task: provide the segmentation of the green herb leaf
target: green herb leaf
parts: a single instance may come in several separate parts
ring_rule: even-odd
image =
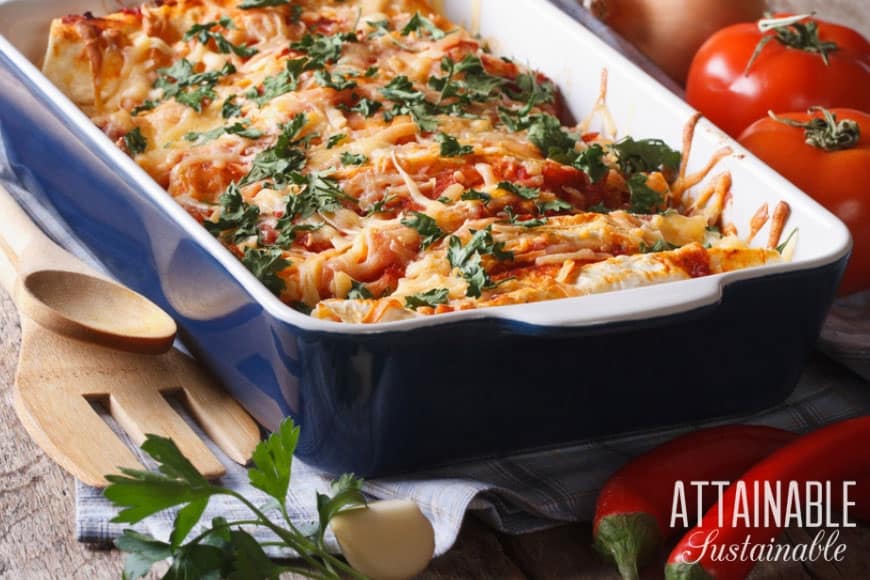
[[[235,100],[237,95],[231,95],[227,97],[222,105],[221,112],[222,118],[227,119],[234,117],[239,116],[241,112],[241,105],[236,104]]]
[[[448,289],[444,288],[435,288],[424,292],[405,297],[405,307],[411,309],[415,310],[420,307],[433,307],[440,304],[444,304],[448,302]]]
[[[290,261],[283,258],[281,250],[276,248],[272,249],[253,248],[249,248],[245,250],[242,262],[266,288],[270,290],[273,294],[278,295],[285,289],[285,283],[277,274],[282,271],[287,267],[291,265]]]
[[[340,512],[350,508],[366,506],[367,502],[361,490],[363,481],[350,474],[345,474],[331,483],[331,495],[317,494],[317,505],[320,525],[319,530],[318,541],[322,544],[325,531],[333,517]]]
[[[659,193],[646,185],[647,177],[642,174],[638,173],[633,175],[628,179],[627,183],[630,194],[630,205],[629,209],[632,213],[645,214],[649,214],[656,213],[663,202],[664,201]]]
[[[332,149],[346,139],[348,135],[342,133],[331,136],[328,140],[327,145],[327,149]]]
[[[258,444],[251,458],[254,465],[248,471],[250,483],[278,501],[279,505],[285,505],[291,476],[292,460],[299,436],[300,429],[291,422],[284,421],[280,426],[278,430],[270,434],[268,438]]]
[[[210,40],[214,42],[219,52],[225,54],[233,53],[240,57],[245,58],[252,56],[258,52],[257,49],[243,45],[236,45],[230,42],[221,34],[213,31],[214,28],[221,27],[228,30],[235,27],[231,19],[227,17],[223,17],[219,21],[215,21],[192,25],[190,29],[183,35],[183,40],[197,39],[202,45],[207,45]]]
[[[390,24],[388,20],[381,20],[379,21],[367,21],[366,24],[373,30],[368,35],[368,39],[377,38],[389,34],[391,30]]]
[[[308,68],[321,68],[327,64],[331,64],[337,61],[340,57],[345,42],[358,42],[356,34],[352,32],[344,32],[326,36],[328,35],[306,33],[300,41],[291,44],[292,49],[305,53],[311,61]]]
[[[265,179],[273,178],[278,185],[284,185],[294,180],[294,174],[303,168],[306,162],[306,157],[303,151],[296,146],[301,142],[298,138],[307,121],[305,115],[300,113],[282,127],[282,131],[275,145],[262,151],[255,156],[250,170],[240,183],[244,185]]]
[[[325,70],[317,70],[315,73],[315,80],[324,87],[331,88],[337,91],[342,91],[356,88],[357,84],[354,80],[347,79],[344,75],[336,73],[332,73]]]
[[[342,201],[356,202],[356,200],[345,193],[334,179],[329,176],[329,172],[318,172],[312,171],[305,175],[294,173],[290,175],[293,182],[304,187],[300,193],[289,197],[286,209],[286,216],[293,217],[299,216],[303,218],[309,217],[315,213],[331,213],[342,207]]]
[[[540,189],[518,185],[507,181],[503,181],[497,184],[499,189],[507,191],[524,199],[530,200],[537,199],[540,194]]]
[[[379,111],[383,106],[381,102],[372,100],[365,98],[361,98],[354,106],[349,108],[348,111],[357,112],[367,118],[369,118]]]
[[[421,129],[427,132],[434,131],[437,127],[437,121],[430,115],[434,114],[435,108],[433,104],[428,102],[422,92],[416,89],[406,76],[402,75],[393,78],[387,85],[380,89],[381,94],[388,99],[396,103],[393,108],[385,113],[385,119],[389,121],[397,115],[405,114],[410,115]]]
[[[446,33],[439,28],[429,19],[416,12],[414,15],[401,31],[401,36],[407,36],[412,32],[416,32],[419,34],[423,31],[427,31],[433,40],[437,40],[446,36]]]
[[[149,100],[145,100],[139,105],[133,108],[130,113],[132,116],[136,116],[145,111],[151,110],[155,108],[159,103],[159,101]]]
[[[363,154],[356,154],[346,151],[341,154],[340,158],[342,163],[346,165],[360,165],[364,164],[368,162],[368,157]]]
[[[401,220],[402,225],[415,229],[421,237],[420,249],[424,250],[434,243],[443,238],[445,234],[434,219],[423,213],[415,211],[412,217],[406,217]]]
[[[548,221],[546,217],[536,218],[532,218],[525,220],[519,220],[513,210],[512,206],[506,206],[505,211],[508,216],[510,225],[513,225],[528,228],[537,227],[546,224]]]
[[[655,253],[673,250],[679,248],[679,246],[670,243],[662,239],[657,239],[651,246],[642,241],[639,245],[639,253]]]
[[[527,72],[518,74],[514,82],[515,86],[507,85],[505,91],[511,99],[526,103],[525,107],[520,111],[520,115],[527,115],[535,107],[542,104],[546,104],[554,102],[555,98],[555,88],[552,82],[548,81],[538,82],[537,77],[534,73]]]
[[[551,201],[537,202],[535,204],[539,214],[543,214],[549,212],[558,212],[570,210],[574,207],[569,203],[560,199],[556,199]]]
[[[217,236],[228,230],[233,230],[230,239],[233,243],[238,243],[258,233],[257,227],[260,211],[257,206],[248,204],[243,200],[240,190],[235,183],[231,183],[226,191],[217,199],[221,210],[217,221],[204,220],[203,224],[210,233]]]
[[[265,77],[261,88],[253,87],[246,94],[247,97],[257,103],[259,107],[263,107],[267,103],[273,99],[283,94],[296,90],[298,85],[298,72],[293,68],[296,61],[291,60],[286,63],[285,70],[277,75]]]
[[[573,161],[572,166],[586,173],[592,183],[596,183],[606,176],[609,170],[607,166],[603,163],[604,152],[603,148],[597,144],[593,144],[586,149]]]
[[[124,135],[124,142],[126,147],[131,156],[135,156],[144,152],[148,146],[146,138],[142,134],[140,128],[138,126]]]
[[[464,247],[459,237],[454,235],[448,239],[448,259],[452,267],[457,268],[462,276],[466,279],[467,285],[466,294],[470,297],[480,297],[483,289],[490,288],[494,285],[481,264],[481,255],[492,254],[497,260],[513,260],[513,254],[504,250],[504,242],[494,242],[492,237],[490,224],[485,230],[473,231],[472,237]]]
[[[781,254],[785,249],[788,245],[794,236],[798,232],[798,228],[794,228],[789,234],[787,238],[781,243],[776,247],[777,252]]]
[[[189,132],[183,136],[185,140],[203,143],[213,140],[225,134],[233,134],[250,139],[259,139],[263,134],[261,131],[251,128],[241,122],[237,122],[225,127],[220,127],[204,132]]]
[[[249,9],[269,7],[279,6],[284,5],[289,3],[289,0],[245,0],[237,6],[241,9]]]
[[[376,66],[369,66],[363,74],[364,78],[371,78],[377,75],[379,70],[380,69]]]
[[[172,556],[172,551],[169,544],[157,540],[149,535],[140,533],[127,528],[113,543],[120,550],[128,554],[125,562],[123,574],[124,580],[136,580],[146,575],[154,564],[162,561]]]
[[[660,139],[653,139],[635,140],[629,136],[610,146],[616,152],[621,169],[628,174],[657,171],[661,168],[675,170],[679,167],[681,160],[681,153],[672,149]]]
[[[487,193],[471,189],[463,192],[460,198],[462,200],[478,200],[482,201],[484,205],[488,204],[492,197]]]
[[[299,232],[309,232],[316,231],[322,228],[324,224],[297,224],[292,221],[292,217],[285,216],[278,220],[277,227],[279,234],[275,242],[276,246],[285,249],[289,248],[295,240]]]
[[[585,211],[592,213],[596,213],[607,214],[613,211],[602,203],[604,202],[600,202],[588,207]]]
[[[347,295],[347,299],[354,299],[358,300],[367,299],[372,299],[373,295],[364,284],[355,280],[352,280],[351,289]]]
[[[469,145],[461,145],[455,137],[442,133],[438,133],[435,137],[436,142],[440,144],[440,155],[443,157],[458,157],[472,154],[474,150],[473,146]]]
[[[162,98],[175,98],[175,100],[192,108],[198,112],[202,111],[202,101],[214,99],[216,95],[214,88],[220,78],[236,72],[235,67],[228,61],[220,70],[198,73],[194,73],[193,63],[183,58],[170,67],[158,69],[158,77],[152,86],[162,89]]]
[[[383,212],[386,205],[391,201],[397,197],[392,194],[388,194],[381,199],[376,202],[368,209],[366,213],[366,217],[379,213]]]

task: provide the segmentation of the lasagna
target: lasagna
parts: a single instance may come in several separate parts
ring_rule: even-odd
[[[358,323],[383,322],[461,310],[572,297],[715,274],[782,260],[776,246],[788,208],[774,211],[776,234],[766,248],[750,247],[749,240],[767,220],[766,207],[755,218],[749,238],[739,238],[734,226],[721,221],[731,191],[728,173],[706,178],[718,157],[696,176],[685,173],[693,123],[688,127],[681,152],[656,139],[614,138],[615,131],[590,132],[588,118],[578,124],[566,118],[556,86],[546,77],[506,57],[492,55],[484,41],[439,15],[424,0],[161,0],[100,17],[88,13],[53,20],[43,72],[107,134],[278,297],[295,308],[321,319]],[[592,110],[611,127],[602,81],[602,97]]]

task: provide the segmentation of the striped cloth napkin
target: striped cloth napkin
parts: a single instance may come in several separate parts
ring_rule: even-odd
[[[433,524],[436,536],[436,554],[443,554],[454,544],[465,515],[471,511],[502,532],[520,533],[538,530],[563,522],[591,520],[597,491],[607,477],[630,458],[680,434],[702,426],[694,424],[671,429],[633,433],[606,439],[590,440],[569,447],[471,463],[396,478],[367,480],[364,490],[374,498],[410,498],[416,501]],[[784,403],[759,414],[716,421],[763,424],[800,432],[809,431],[831,422],[870,413],[870,383],[821,355],[817,355],[807,368],[792,396]],[[24,168],[16,167],[7,160],[0,126],[0,180],[49,236],[80,258],[98,268],[102,267],[37,193],[39,189]],[[111,523],[116,511],[99,490],[78,482],[76,490],[76,536],[81,542],[107,544],[126,527]],[[822,346],[831,354],[846,353],[844,360],[853,363],[860,358],[851,342],[870,336],[870,294],[865,298],[855,297],[836,305],[846,318],[827,325]],[[296,459],[287,509],[295,523],[302,528],[316,523],[315,492],[327,492],[330,477]],[[248,485],[246,470],[225,457],[216,446],[209,442],[214,452],[225,464],[228,472],[220,483],[250,498],[256,506],[266,504],[266,495]],[[247,516],[242,505],[218,496],[212,500],[202,520],[206,522],[219,515],[231,520]],[[166,511],[143,522],[138,529],[165,541],[169,537],[175,513]],[[854,318],[855,308],[866,313],[863,320]],[[258,538],[268,542],[268,533]],[[327,540],[336,549],[333,537]],[[859,372],[867,368],[855,366]]]

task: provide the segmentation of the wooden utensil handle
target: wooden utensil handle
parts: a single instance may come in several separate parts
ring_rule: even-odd
[[[18,279],[33,271],[41,269],[50,269],[79,272],[100,276],[49,239],[21,208],[8,191],[0,184],[0,284],[14,297],[14,290]]]

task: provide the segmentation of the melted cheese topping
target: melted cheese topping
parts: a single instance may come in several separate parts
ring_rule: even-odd
[[[672,193],[673,167],[644,172],[646,192],[661,195],[663,214],[628,213],[635,207],[629,172],[604,136],[583,133],[583,126],[562,129],[575,140],[574,155],[595,146],[604,147],[604,177],[594,182],[584,170],[539,148],[540,129],[528,120],[560,115],[552,85],[544,76],[489,53],[479,39],[433,12],[424,0],[305,0],[267,8],[241,9],[238,0],[168,0],[100,17],[72,16],[53,20],[43,71],[107,134],[285,301],[325,319],[366,324],[462,309],[562,298],[684,279],[778,261],[777,251],[752,249],[737,239],[710,232],[719,222],[730,184],[723,179],[695,202]],[[527,123],[510,127],[510,115]]]

